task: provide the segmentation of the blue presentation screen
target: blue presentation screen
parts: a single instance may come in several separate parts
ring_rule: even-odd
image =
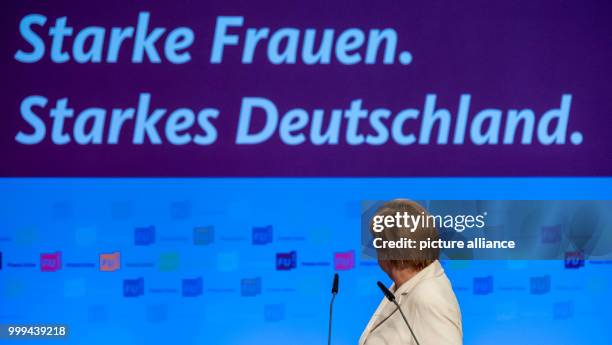
[[[360,260],[360,200],[385,200],[401,196],[418,199],[498,199],[537,200],[554,199],[591,200],[604,199],[612,193],[611,179],[534,178],[504,179],[456,178],[366,179],[7,179],[1,181],[0,218],[0,246],[3,257],[0,323],[53,323],[69,325],[68,344],[194,343],[243,344],[309,344],[326,342],[332,273],[339,271],[341,282],[334,310],[334,343],[355,344],[382,296],[375,281],[390,282],[374,261]],[[611,262],[586,260],[580,268],[567,267],[565,260],[533,261],[522,260],[490,261],[449,260],[442,263],[460,303],[465,344],[513,344],[520,341],[553,344],[608,344],[612,339],[607,328],[612,318],[610,296]],[[61,268],[43,273],[41,254],[61,253]],[[279,265],[278,254],[290,254],[293,265]],[[479,280],[490,277],[492,283],[482,288]],[[46,342],[50,340],[13,340],[17,343]],[[548,276],[548,284],[537,285],[540,278]],[[120,256],[120,263],[113,262],[113,254]]]

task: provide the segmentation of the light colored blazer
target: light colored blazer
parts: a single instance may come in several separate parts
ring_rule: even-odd
[[[462,325],[460,309],[457,300],[450,283],[439,261],[436,261],[431,264],[404,283],[395,291],[395,286],[391,286],[390,290],[395,294],[396,298],[421,345],[462,345]],[[396,307],[393,303],[384,298],[380,304],[365,329],[359,341],[359,345],[397,345],[416,344],[409,330]]]

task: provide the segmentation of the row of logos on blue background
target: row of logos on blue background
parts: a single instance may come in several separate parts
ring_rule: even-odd
[[[48,253],[41,253],[39,267],[41,272],[56,272],[63,268],[62,251]],[[99,254],[99,271],[106,272],[118,271],[121,267],[121,251]],[[551,291],[551,276],[547,275],[529,277],[529,292],[534,295],[542,295]],[[180,264],[180,254],[176,252],[166,252],[159,255],[158,270],[165,272],[178,271]],[[202,277],[182,279],[181,295],[185,297],[193,297],[201,295],[203,291],[203,281]],[[297,251],[276,253],[276,270],[285,271],[297,268],[298,260]],[[144,277],[135,279],[124,279],[123,284],[123,296],[128,297],[138,297],[145,293]],[[494,291],[494,283],[492,274],[482,277],[474,277],[472,291],[474,295],[488,295]],[[355,267],[355,251],[334,253],[334,267],[335,271],[350,270]],[[242,296],[258,296],[261,292],[262,277],[241,279],[240,291]],[[576,269],[584,266],[584,260],[571,257],[565,261],[565,267],[569,269]],[[8,261],[6,267],[11,268],[36,268],[36,263],[31,262],[25,263]],[[69,263],[65,266],[72,268],[95,268],[95,263]],[[0,251],[0,270],[2,270],[4,263],[3,253]],[[131,267],[154,267],[153,263],[144,266],[142,263]],[[302,262],[303,266],[312,266],[312,264]],[[171,289],[164,292],[178,292],[178,290]],[[376,263],[367,263],[371,265]]]
[[[134,232],[134,246],[149,246],[156,243],[156,226],[147,227],[135,227]],[[211,245],[215,239],[215,226],[193,227],[193,245]],[[348,270],[355,267],[355,250],[350,250],[343,252],[335,252],[333,256],[334,270]],[[290,270],[296,268],[298,261],[296,250],[287,252],[280,252],[276,254],[276,270]],[[273,242],[273,226],[252,227],[252,245],[265,245]],[[43,253],[40,257],[40,270],[48,272],[58,270],[61,266],[61,252],[54,253]],[[120,252],[100,253],[100,263],[99,267],[101,271],[113,271],[120,268]],[[172,271],[178,269],[180,259],[178,253],[174,252],[160,253],[159,264],[160,271]],[[565,252],[565,268],[576,269],[584,266],[585,258],[584,253],[580,251]],[[305,266],[329,266],[330,262],[301,262]],[[95,267],[94,263],[84,263],[78,264],[72,263],[71,267]],[[20,263],[11,265],[15,267],[34,267],[33,263]],[[145,264],[132,264],[131,267],[152,267],[153,263]]]
[[[551,276],[547,274],[545,275],[531,277],[529,281],[529,290],[531,295],[543,295],[551,292]],[[253,297],[262,294],[262,277],[255,277],[251,278],[243,278],[240,282],[240,295],[246,297]],[[123,282],[123,293],[124,297],[138,297],[145,294],[145,279],[141,277],[134,279],[125,279]],[[195,297],[203,294],[203,281],[201,276],[194,278],[183,279],[181,293],[183,297]],[[484,277],[473,277],[473,295],[488,295],[494,292],[494,280],[492,274]],[[166,292],[179,292],[168,288]]]
[[[205,227],[195,227],[193,230],[193,243],[196,245],[208,245],[214,242],[215,234],[213,225]],[[273,242],[273,227],[270,225],[263,227],[252,227],[252,245],[265,245]],[[156,237],[156,232],[154,226],[136,228],[134,234],[134,245],[150,245],[155,243]],[[575,251],[569,251],[565,253],[565,268],[578,268],[584,266],[585,257],[584,252],[577,250]],[[560,225],[553,227],[543,227],[542,230],[543,235],[542,239],[543,243],[548,243],[560,241]],[[277,269],[288,269],[295,268],[295,260],[291,260],[291,256],[295,257],[295,253],[279,254],[277,257]],[[334,262],[343,261],[350,261],[350,255],[353,255],[353,263],[336,264],[336,270],[351,269],[354,265],[354,254],[337,253],[334,257]],[[279,259],[282,263],[279,265]]]
[[[149,226],[147,227],[138,227],[134,229],[134,244],[142,246],[151,245],[156,242],[156,231],[155,226]],[[193,245],[207,245],[212,244],[215,240],[215,231],[214,226],[206,226],[202,227],[197,227],[193,228]],[[273,242],[273,227],[270,225],[262,227],[252,227],[252,244],[257,245],[265,245]]]
[[[61,252],[55,252],[53,253],[44,253],[40,255],[40,270],[43,272],[54,272],[60,270],[62,266]],[[538,276],[530,277],[529,292],[534,295],[539,295],[548,293],[551,289],[551,275]],[[182,279],[182,296],[187,297],[194,297],[203,294],[203,281],[202,277]],[[137,297],[145,294],[144,278],[138,278],[136,279],[125,279],[123,282],[123,295],[126,297]],[[100,271],[112,272],[121,268],[121,259],[120,252],[100,254]],[[473,294],[478,295],[488,295],[494,291],[494,283],[492,274],[484,277],[477,277],[473,278]],[[245,278],[241,280],[241,296],[256,296],[260,294],[262,290],[262,277],[256,277],[254,278]],[[296,267],[297,257],[297,253],[293,251],[289,253],[281,253],[277,254],[277,270],[288,270]],[[170,261],[178,263],[178,253],[172,253]],[[354,252],[350,252],[352,256],[349,261],[352,262],[351,267],[354,267]],[[0,252],[0,270],[2,266],[2,252]],[[341,270],[348,266],[336,265]],[[8,267],[19,267],[9,263]],[[165,292],[178,292],[171,289]],[[173,264],[174,268],[179,266]]]
[[[62,251],[54,251],[56,252],[40,253],[39,267],[41,272],[55,272],[63,268]],[[115,251],[110,253],[99,253],[99,270],[105,272],[112,272],[121,269],[121,251]],[[275,270],[286,271],[297,268],[298,264],[298,260],[297,251],[293,250],[289,252],[276,252]],[[159,260],[157,266],[159,271],[166,272],[178,271],[180,264],[180,252],[165,252],[159,254]],[[355,250],[351,250],[344,252],[335,252],[333,255],[333,266],[336,271],[352,270],[355,266]],[[218,257],[219,267],[219,271],[231,271],[233,266],[237,266],[237,256],[233,253],[220,253]],[[34,268],[38,265],[33,262],[18,262],[8,261],[6,267],[15,268]],[[96,268],[95,262],[69,262],[65,265],[70,268]],[[150,268],[156,265],[152,262],[130,262],[125,265],[131,268]],[[310,262],[303,261],[301,266],[330,266],[330,263],[326,261],[320,261]],[[0,271],[2,268],[2,252],[0,252]]]

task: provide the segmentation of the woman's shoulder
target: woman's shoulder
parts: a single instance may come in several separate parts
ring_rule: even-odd
[[[416,307],[421,306],[431,307],[440,304],[445,304],[456,302],[456,298],[453,291],[449,279],[444,275],[432,277],[419,282],[410,292],[406,294],[406,302]]]

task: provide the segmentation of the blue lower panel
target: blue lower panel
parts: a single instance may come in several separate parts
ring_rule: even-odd
[[[334,344],[355,344],[381,297],[374,282],[387,279],[375,264],[359,261],[359,200],[396,198],[431,199],[609,199],[612,194],[612,179],[532,178],[287,179],[0,179],[0,249],[3,258],[0,273],[0,323],[58,323],[70,325],[69,344],[165,344],[174,342],[189,344],[321,344],[326,342],[330,283],[335,268],[341,269],[340,293],[335,304]],[[610,290],[612,267],[608,262],[588,262],[578,269],[564,269],[564,262],[444,262],[460,303],[466,344],[514,344],[525,341],[536,344],[612,344]],[[492,285],[484,287],[474,288],[491,277]],[[119,253],[120,267],[114,261]]]

